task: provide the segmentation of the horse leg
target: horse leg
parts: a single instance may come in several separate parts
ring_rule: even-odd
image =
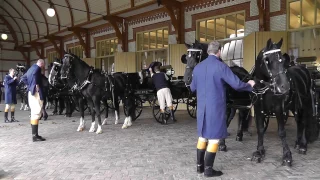
[[[79,133],[79,131],[83,131],[85,129],[85,125],[84,112],[84,100],[81,96],[79,99],[78,97],[78,103],[79,111],[81,116],[80,118],[80,122],[79,126],[77,130]]]
[[[47,114],[45,106],[43,106],[42,109],[42,113],[44,120],[47,120],[48,116],[48,114]],[[46,104],[47,103],[47,99],[45,97],[44,100],[43,104]]]
[[[115,124],[118,124],[119,116],[119,105],[118,96],[116,96],[114,95],[113,101],[115,109]]]
[[[256,107],[255,110],[256,117],[255,119],[257,131],[258,137],[258,141],[257,150],[253,153],[251,161],[252,160],[257,160],[258,163],[260,163],[262,159],[265,155],[265,150],[263,145],[264,135],[264,122],[265,118],[266,118],[264,114],[261,114],[264,112],[261,112],[261,108]]]
[[[286,134],[284,120],[284,114],[282,108],[278,108],[276,111],[276,115],[278,124],[278,134],[282,142],[283,152],[283,161],[282,165],[291,166],[292,160],[292,155],[289,147],[286,140]]]
[[[65,107],[64,106],[64,99],[61,97],[59,97],[59,115],[62,115],[62,113]]]
[[[128,128],[128,127],[132,126],[132,119],[134,111],[135,110],[133,106],[132,105],[132,101],[130,100],[133,100],[129,97],[127,98],[125,98],[123,102],[124,102],[124,107],[126,108],[126,112],[129,113],[126,115],[129,115],[125,118],[124,123],[122,127],[122,129]]]
[[[22,94],[20,94],[21,101],[21,105],[20,110],[23,110],[24,106],[24,98]]]
[[[105,108],[105,118],[102,124],[102,125],[106,125],[107,124],[108,112],[108,107],[107,100],[103,101],[103,104]]]
[[[29,109],[28,98],[26,94],[24,97],[24,100],[25,104],[24,111],[28,111]]]
[[[98,97],[94,96],[93,98],[94,106],[98,121],[98,128],[96,132],[96,134],[101,134],[102,132],[102,127],[101,118],[100,107],[101,103],[100,101],[101,97]]]
[[[306,154],[307,148],[307,142],[305,134],[306,127],[306,123],[302,120],[304,120],[302,116],[302,112],[300,111],[296,111],[295,118],[297,126],[297,139],[295,145],[295,149],[299,150],[299,154]]]
[[[227,152],[227,146],[225,144],[225,139],[220,139],[219,142],[219,151]]]
[[[89,132],[94,132],[95,130],[95,112],[96,114],[94,107],[93,100],[88,98],[87,101],[88,105],[91,110],[91,114],[92,120],[91,128],[90,128]]]
[[[243,139],[242,140],[243,136],[243,124],[245,120],[246,122],[246,112],[248,111],[244,110],[239,110],[238,123],[238,128],[236,137],[236,141],[242,141]]]
[[[58,102],[58,98],[55,98],[54,101],[55,105],[54,108],[54,112],[53,110],[52,115],[56,115],[57,114]]]

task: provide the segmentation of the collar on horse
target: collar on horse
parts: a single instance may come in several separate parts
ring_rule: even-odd
[[[93,69],[95,69],[91,66],[90,65],[90,69],[87,76],[86,80],[79,86],[79,90],[81,90],[89,84],[91,84],[90,80],[91,78],[92,73],[93,75]]]

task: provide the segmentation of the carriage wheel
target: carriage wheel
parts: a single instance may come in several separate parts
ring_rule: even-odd
[[[152,102],[152,107],[153,115],[155,119],[158,123],[162,124],[162,120],[160,116],[161,115],[160,108],[157,97],[154,97],[153,104]],[[166,106],[165,111],[165,119],[168,120],[170,116],[170,112],[168,108]]]
[[[187,100],[187,109],[188,113],[192,118],[196,118],[197,108],[197,100],[195,96],[190,95],[188,99]]]
[[[140,97],[139,96],[135,96],[135,118],[132,119],[132,121],[134,121],[141,115],[143,106],[143,103]],[[128,115],[128,113],[127,113],[125,105],[124,106],[124,113],[127,117]]]
[[[269,117],[266,117],[264,120],[264,133],[265,133],[268,127],[269,123]]]

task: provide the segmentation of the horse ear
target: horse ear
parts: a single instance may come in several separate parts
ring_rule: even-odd
[[[268,50],[272,48],[272,41],[270,37],[269,40],[267,42],[266,49]]]
[[[277,43],[277,47],[280,49],[282,45],[283,41],[283,38],[281,38],[281,40]]]
[[[192,48],[190,47],[192,46],[186,43],[185,44],[186,48],[188,49]]]

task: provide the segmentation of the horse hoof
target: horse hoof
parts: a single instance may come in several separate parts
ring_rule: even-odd
[[[115,121],[115,124],[118,124],[118,121]]]
[[[97,130],[96,134],[102,134],[102,130],[98,131]]]
[[[291,167],[292,165],[292,161],[290,160],[283,160],[283,161],[282,165],[285,166]]]
[[[124,125],[123,124],[122,129],[125,129],[129,127],[125,125]]]
[[[219,145],[219,151],[227,152],[227,146],[225,145]]]
[[[236,136],[236,141],[240,141],[241,142],[243,140],[241,136]]]
[[[89,132],[95,132],[95,131],[94,127],[93,129],[90,129]]]
[[[299,154],[301,154],[306,155],[306,151],[308,151],[304,148],[300,148],[299,150]]]

